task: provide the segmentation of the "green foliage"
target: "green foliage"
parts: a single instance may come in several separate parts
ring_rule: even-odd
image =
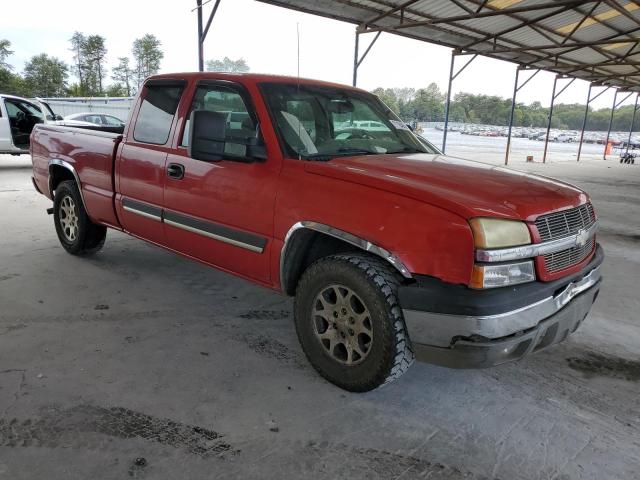
[[[431,83],[426,89],[397,88],[391,89],[376,88],[373,92],[405,121],[443,121],[445,116],[445,107],[446,95],[442,93],[435,83]],[[479,95],[467,93],[457,93],[451,102],[449,116],[450,122],[486,124],[491,125],[508,125],[511,107],[511,100],[495,96]],[[513,125],[526,127],[543,128],[547,126],[549,110],[536,101],[528,105],[516,102]],[[552,127],[562,129],[581,130],[586,106],[579,104],[559,104],[554,107]],[[596,110],[590,109],[586,129],[601,131],[607,130],[611,113],[610,107]],[[633,114],[633,105],[627,105],[616,110],[612,125],[613,131],[625,131],[629,129]]]
[[[205,67],[206,71],[220,72],[239,73],[245,73],[251,71],[245,59],[244,58],[240,58],[236,60],[233,60],[225,56],[223,60],[216,59],[206,60]]]
[[[24,73],[24,82],[26,94],[33,97],[38,96],[47,97],[64,96],[66,92],[68,73],[68,67],[64,62],[54,57],[50,57],[44,53],[33,57],[25,64]]]
[[[121,92],[122,96],[131,96],[132,92],[134,76],[134,72],[129,65],[129,58],[125,57],[119,57],[118,61],[119,61],[118,65],[112,69],[112,78],[116,83],[110,87],[111,90],[116,89]],[[120,95],[107,94],[110,96],[120,96]]]
[[[135,64],[134,71],[135,84],[138,89],[146,77],[156,74],[160,68],[160,63],[164,56],[161,48],[161,43],[153,34],[145,34],[144,36],[135,40],[133,44],[132,52]]]
[[[80,32],[76,31],[70,39],[71,47],[70,49],[73,53],[74,63],[72,67],[72,71],[79,80],[78,87],[78,95],[83,96],[103,95],[103,82],[106,75],[106,68],[105,64],[107,51],[105,38],[99,35],[91,35],[87,36]]]
[[[6,62],[7,58],[13,54],[14,52],[10,50],[11,44],[10,40],[2,39],[0,41],[0,70],[12,70],[12,66]]]
[[[397,97],[392,89],[377,88],[372,92],[379,97],[382,102],[386,104],[391,110],[397,114],[400,114],[400,111]]]

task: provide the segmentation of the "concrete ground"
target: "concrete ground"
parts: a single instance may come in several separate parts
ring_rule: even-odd
[[[567,342],[517,363],[482,371],[458,371],[416,363],[401,380],[368,394],[349,394],[322,380],[306,361],[294,334],[290,300],[119,233],[109,232],[104,250],[89,260],[70,256],[58,244],[51,217],[44,212],[51,203],[31,188],[29,157],[0,157],[0,479],[124,479],[287,478],[624,479],[640,478],[640,173],[640,166],[623,166],[614,161],[518,166],[577,183],[591,193],[603,225],[599,237],[607,253],[603,290],[588,320]]]

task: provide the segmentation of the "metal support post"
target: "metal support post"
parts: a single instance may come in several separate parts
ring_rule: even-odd
[[[589,106],[591,99],[591,93],[593,85],[591,82],[589,85],[588,94],[583,121],[582,126],[578,149],[577,160],[579,163],[581,153],[584,136],[584,132],[586,127],[587,118],[589,110]]]
[[[198,37],[198,68],[200,72],[204,71],[204,57],[202,36],[203,32],[202,11],[202,0],[197,0],[197,13],[198,31],[197,30]]]
[[[570,80],[557,94],[556,92],[557,80],[561,78],[566,78],[561,76],[555,76],[554,83],[552,95],[552,99],[549,112],[547,130],[546,134],[544,150],[543,155],[543,163],[546,163],[546,158],[547,154],[549,137],[550,133],[553,111],[556,98],[562,94],[576,79],[575,77]]]
[[[534,72],[528,79],[524,81],[522,85],[518,85],[519,81],[519,72],[525,68],[518,66],[516,72],[514,84],[514,88],[511,107],[509,125],[507,140],[506,150],[505,155],[505,165],[508,164],[510,149],[512,130],[516,100],[517,92],[522,88],[537,75],[540,71],[539,69]]]
[[[510,112],[507,141],[506,147],[505,158],[505,165],[508,165],[509,154],[511,139],[512,129],[514,114],[516,102],[516,97],[518,90],[519,73],[521,68],[519,65],[516,69],[512,99],[512,103]]]
[[[556,89],[558,77],[557,75],[554,80],[551,103],[548,118],[548,123],[546,132],[544,148],[543,157],[543,163],[546,163],[546,158],[549,138],[551,126],[552,117],[554,104],[556,96],[555,91],[556,93]]]
[[[358,58],[359,54],[359,38],[360,34],[358,30],[359,29],[356,29],[355,36],[354,54],[353,67],[353,76],[352,85],[355,87],[357,84]]]
[[[468,67],[467,66],[479,55],[475,54],[454,74],[455,58],[459,55],[464,55],[461,51],[453,49],[452,52],[448,85],[445,107],[445,117],[443,137],[442,148],[442,152],[446,153],[446,144],[450,109],[451,93],[453,80]]]
[[[353,74],[353,85],[355,88],[357,81],[357,73],[359,67],[366,57],[371,49],[374,45],[382,33],[383,32],[379,31],[364,52],[360,58],[359,55],[359,35],[362,33],[356,28],[355,41],[354,55]]]
[[[628,139],[626,147],[626,154],[628,154],[631,140],[632,133],[635,121],[636,114],[638,107],[638,98],[640,94],[636,94],[635,104],[634,105],[634,109],[632,117],[632,121],[630,127]]]
[[[202,0],[196,0],[197,6],[198,38],[198,63],[199,71],[204,71],[204,43],[218,8],[221,0],[216,0],[213,8],[210,14],[206,26],[203,30]]]
[[[616,88],[615,92],[611,111],[610,120],[609,122],[607,134],[605,142],[605,146],[603,156],[603,160],[606,160],[606,156],[607,148],[610,136],[612,124],[613,119],[616,106],[618,91]]]
[[[591,95],[592,89],[594,85],[590,83],[588,92],[588,96],[587,103],[585,109],[585,114],[583,120],[582,128],[578,150],[577,159],[578,163],[580,160],[581,153],[583,142],[584,137],[584,133],[586,126],[590,103],[595,100],[609,89],[611,87],[607,87],[591,99]]]

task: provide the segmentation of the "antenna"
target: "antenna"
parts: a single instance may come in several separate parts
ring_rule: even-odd
[[[297,45],[297,93],[300,94],[300,41],[299,22],[296,23]],[[302,123],[300,119],[298,119],[298,138],[301,144],[302,144],[302,140],[301,133]],[[301,151],[302,145],[301,145],[298,149],[298,159],[301,160]]]
[[[299,88],[300,72],[300,38],[299,25],[299,21],[296,25],[297,41],[297,68],[298,86]]]

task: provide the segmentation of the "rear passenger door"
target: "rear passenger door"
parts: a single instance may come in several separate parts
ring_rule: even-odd
[[[121,223],[128,232],[157,244],[166,245],[166,240],[162,223],[162,209],[166,177],[165,170],[165,163],[174,126],[174,120],[185,85],[185,81],[175,80],[151,80],[144,85],[136,118],[131,119],[131,124],[119,149],[116,177],[116,203]]]

